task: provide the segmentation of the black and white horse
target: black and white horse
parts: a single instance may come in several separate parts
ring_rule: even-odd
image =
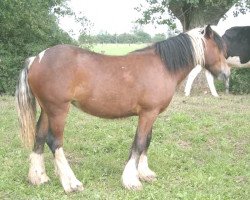
[[[227,62],[230,67],[250,67],[250,26],[243,26],[239,27],[233,27],[227,30],[226,31],[222,37],[227,47]],[[198,65],[189,73],[185,88],[185,95],[189,97],[191,90],[193,82],[197,75],[201,72],[202,68],[202,67]],[[214,85],[214,79],[211,73],[206,70],[205,73],[206,77],[211,93],[213,96],[218,97],[218,94]],[[229,86],[229,79],[225,82],[226,86],[226,92],[228,92]]]

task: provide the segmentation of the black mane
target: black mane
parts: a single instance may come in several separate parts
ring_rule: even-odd
[[[159,55],[165,65],[169,71],[174,72],[184,67],[187,67],[194,66],[195,63],[193,54],[194,50],[192,43],[192,42],[189,35],[185,33],[182,33],[177,36],[172,37],[160,42],[155,43],[153,46],[155,48],[155,52]]]
[[[163,41],[157,42],[150,46],[134,51],[135,52],[140,52],[145,51],[149,49],[154,49],[156,53],[161,59],[167,69],[171,72],[175,72],[180,69],[193,67],[198,64],[202,64],[204,58],[204,53],[202,48],[203,48],[202,36],[193,35],[189,33],[180,33],[179,35],[169,38]],[[225,55],[226,51],[225,41],[214,31],[212,31],[212,35],[213,39],[217,45],[219,50],[224,52]],[[202,51],[197,53],[197,47],[198,49]],[[194,47],[193,45],[198,45],[198,46]],[[202,43],[199,46],[198,43]],[[202,56],[203,58],[198,58]],[[202,32],[199,33],[202,34]]]
[[[226,53],[226,46],[225,42],[221,36],[219,36],[219,34],[214,31],[213,30],[213,34],[214,40],[218,47],[219,51],[223,51],[224,53],[225,55]]]

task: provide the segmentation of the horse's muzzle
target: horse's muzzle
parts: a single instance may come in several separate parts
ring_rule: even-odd
[[[226,73],[223,72],[219,73],[219,74],[217,78],[220,80],[225,81],[229,78],[230,74],[231,73]]]

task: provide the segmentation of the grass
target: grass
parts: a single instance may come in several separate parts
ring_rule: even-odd
[[[120,179],[137,126],[137,117],[114,120],[107,120],[94,117],[81,112],[73,107],[68,116],[64,137],[64,149],[70,164],[78,179],[83,182],[85,188],[83,192],[65,195],[58,179],[54,173],[53,157],[46,146],[45,152],[46,170],[51,180],[48,184],[38,187],[32,186],[28,183],[27,178],[30,151],[24,148],[20,141],[18,128],[17,115],[14,105],[14,98],[9,96],[0,96],[0,199],[40,200],[53,199],[87,199],[91,200],[98,199],[118,200],[155,199],[162,199],[166,200],[179,199],[187,200],[202,199],[218,200],[222,199],[243,200],[250,199],[250,169],[250,95],[237,96],[231,95],[222,95],[219,99],[206,95],[186,97],[182,93],[175,95],[168,109],[158,117],[153,129],[153,137],[149,151],[149,165],[158,175],[157,181],[151,184],[143,183],[144,189],[138,192],[128,191],[122,188]],[[146,45],[118,45],[98,45],[93,48],[98,52],[105,51],[106,54],[113,54],[120,55],[145,46]]]
[[[149,152],[149,163],[151,167],[158,175],[158,180],[152,184],[144,183],[144,189],[138,192],[128,191],[122,188],[120,180],[133,138],[137,123],[137,117],[115,120],[106,120],[87,115],[72,107],[71,111],[68,117],[65,132],[64,149],[71,166],[77,177],[84,183],[85,191],[68,195],[64,194],[58,179],[54,174],[53,157],[46,146],[45,156],[47,173],[51,179],[50,183],[39,187],[31,186],[27,181],[27,175],[29,162],[28,157],[30,151],[22,147],[18,133],[17,115],[15,110],[13,97],[5,96],[0,97],[0,199],[112,199],[129,199],[209,199],[213,200],[220,199],[250,199],[250,185],[249,181],[250,175],[249,167],[250,163],[250,95],[240,96],[226,95],[218,99],[205,95],[186,98],[181,94],[176,94],[167,111],[161,114],[154,125],[152,141]]]
[[[127,53],[135,50],[138,49],[142,48],[146,46],[146,44],[95,44],[92,50],[96,52],[101,53],[112,55],[123,55]]]

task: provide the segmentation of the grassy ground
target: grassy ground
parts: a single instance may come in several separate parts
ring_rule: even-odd
[[[29,151],[23,148],[19,140],[17,116],[14,106],[14,97],[0,96],[0,199],[108,199],[115,200],[120,199],[124,200],[139,199],[203,199],[217,200],[222,199],[243,200],[250,199],[250,165],[250,95],[240,96],[227,95],[217,99],[208,95],[185,97],[180,94],[175,96],[167,111],[161,114],[154,125],[152,141],[149,152],[149,163],[151,167],[158,175],[158,180],[152,184],[144,183],[144,189],[138,192],[128,191],[122,188],[120,180],[133,138],[137,123],[137,117],[117,120],[105,120],[90,116],[72,108],[67,120],[64,145],[66,155],[76,175],[84,184],[85,188],[83,192],[65,195],[58,179],[54,174],[53,158],[47,147],[45,154],[47,173],[51,179],[50,183],[37,187],[31,186],[27,181],[27,175],[29,162],[28,157]]]
[[[99,53],[102,53],[110,55],[123,55],[127,53],[135,50],[138,49],[142,48],[146,46],[146,44],[96,44],[93,48],[92,50]]]

